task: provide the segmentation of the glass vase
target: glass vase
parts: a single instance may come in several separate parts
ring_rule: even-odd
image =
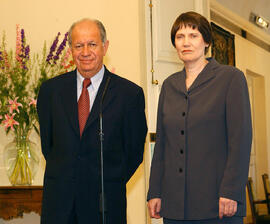
[[[29,140],[29,137],[25,135],[21,135],[15,137],[13,141],[6,145],[4,149],[4,162],[9,180],[12,185],[30,185],[32,184],[38,169],[39,165],[39,153],[37,145]]]

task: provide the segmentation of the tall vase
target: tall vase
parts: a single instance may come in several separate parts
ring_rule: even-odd
[[[30,185],[32,184],[39,166],[39,153],[37,145],[29,140],[29,135],[16,135],[14,140],[5,146],[4,151],[3,158],[4,156],[4,162],[9,180],[12,185]]]

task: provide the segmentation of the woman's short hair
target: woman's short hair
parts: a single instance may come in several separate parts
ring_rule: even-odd
[[[183,13],[176,19],[172,27],[171,32],[171,41],[174,47],[175,47],[175,36],[178,30],[184,26],[185,27],[190,27],[193,29],[197,29],[201,33],[205,43],[209,44],[209,46],[205,48],[205,54],[207,53],[212,42],[212,30],[210,25],[207,19],[203,16],[198,13],[192,11],[188,11],[190,12]]]

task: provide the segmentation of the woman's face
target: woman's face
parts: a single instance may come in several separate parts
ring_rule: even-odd
[[[209,44],[205,43],[204,39],[203,39],[202,35],[197,28],[193,29],[192,27],[187,26],[183,26],[176,32],[175,39],[175,45],[179,58],[185,63],[195,62],[201,59],[205,59],[204,51],[205,53],[205,48],[209,46]]]

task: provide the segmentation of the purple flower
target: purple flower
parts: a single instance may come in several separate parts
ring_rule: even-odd
[[[30,50],[30,46],[28,44],[25,49],[25,58],[28,59],[29,59]]]
[[[65,35],[65,36],[62,42],[59,46],[57,50],[56,54],[53,58],[54,60],[54,64],[56,64],[56,62],[59,58],[59,56],[65,48],[67,40],[68,35],[68,31]]]
[[[53,57],[53,53],[55,52],[59,39],[60,33],[59,31],[54,41],[53,40],[53,44],[51,46],[50,51],[46,59],[46,61],[49,65],[50,63],[50,61]]]
[[[21,63],[22,67],[24,70],[28,70],[27,66],[26,65],[26,64],[29,59],[30,51],[30,47],[28,44],[25,48],[25,46],[23,47],[20,55],[19,55],[22,60]]]
[[[0,61],[3,60],[2,54],[3,54],[0,50]]]
[[[21,29],[21,41],[22,45],[21,43],[22,53],[24,51],[25,45],[25,34],[24,29]]]
[[[24,40],[25,38],[25,36],[24,29],[21,29],[21,39]]]

